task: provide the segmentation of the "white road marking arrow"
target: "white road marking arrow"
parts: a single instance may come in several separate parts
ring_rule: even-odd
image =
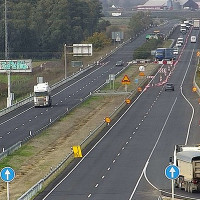
[[[5,175],[6,175],[6,179],[9,180],[9,176],[10,174],[9,170],[6,170]]]
[[[171,173],[171,177],[174,178],[174,173],[176,172],[174,168],[172,167],[169,172]]]

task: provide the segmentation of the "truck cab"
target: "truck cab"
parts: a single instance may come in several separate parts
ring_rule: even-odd
[[[52,101],[51,98],[50,92],[50,88],[47,82],[43,83],[38,83],[38,84],[34,86],[34,106],[37,107],[42,107],[51,106]]]

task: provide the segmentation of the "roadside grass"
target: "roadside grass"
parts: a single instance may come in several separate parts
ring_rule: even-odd
[[[25,162],[26,158],[30,158],[33,154],[34,156],[35,149],[34,147],[28,144],[26,145],[24,145],[19,149],[12,154],[6,157],[0,161],[0,167],[1,169],[7,166],[8,168],[8,166],[14,168],[15,170],[19,170],[23,163]]]
[[[196,75],[195,80],[197,85],[200,87],[200,66],[199,64],[197,71],[196,70]]]

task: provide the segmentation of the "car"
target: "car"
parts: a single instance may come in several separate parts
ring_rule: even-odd
[[[124,61],[120,60],[116,62],[116,66],[123,66],[123,62]]]
[[[180,43],[176,43],[175,47],[176,46],[177,47],[181,47],[183,45]]]
[[[178,55],[179,51],[180,50],[176,47],[177,48],[173,48],[173,53],[174,55]]]
[[[184,39],[181,37],[180,36],[177,40],[177,43],[181,43],[182,46],[184,43]]]
[[[174,84],[172,83],[166,83],[165,87],[165,91],[170,90],[174,91]]]
[[[196,43],[196,36],[191,36],[191,43]]]

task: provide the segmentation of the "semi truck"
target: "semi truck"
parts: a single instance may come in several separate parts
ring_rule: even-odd
[[[52,102],[50,93],[51,93],[50,87],[48,83],[49,82],[44,82],[46,83],[38,83],[38,84],[34,86],[34,106],[37,107],[46,107],[51,106]]]
[[[171,60],[175,59],[174,51],[173,48],[157,48],[155,52],[155,59],[158,61],[167,60]]]
[[[178,167],[180,171],[180,175],[179,176],[175,181],[175,187],[176,187],[191,193],[195,191],[198,192],[200,192],[200,144],[198,145],[177,145],[175,146],[174,157],[174,164]]]
[[[193,22],[193,29],[198,30],[199,30],[200,24],[200,20],[199,19],[195,19]]]

